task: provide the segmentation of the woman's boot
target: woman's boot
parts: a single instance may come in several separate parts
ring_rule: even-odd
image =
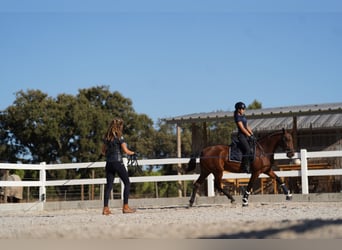
[[[124,204],[123,207],[122,212],[125,213],[135,213],[136,211],[136,209],[133,209],[128,206],[128,204]]]
[[[105,206],[103,209],[103,213],[101,214],[106,215],[110,215],[111,213],[111,212],[108,206]]]
[[[243,156],[241,163],[241,166],[242,172],[246,173],[250,173],[250,164],[249,157],[247,156]]]

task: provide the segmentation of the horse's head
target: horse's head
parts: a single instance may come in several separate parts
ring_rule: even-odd
[[[292,158],[294,156],[294,152],[293,139],[291,133],[290,133],[284,129],[283,130],[282,140],[281,144],[286,153],[287,157]]]

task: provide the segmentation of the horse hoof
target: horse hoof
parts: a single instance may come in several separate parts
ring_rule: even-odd
[[[233,205],[235,203],[235,199],[232,199],[231,202]]]
[[[289,190],[288,193],[286,195],[286,200],[292,200],[292,194]]]
[[[286,196],[286,200],[292,200],[292,195],[288,196]]]
[[[248,199],[247,198],[243,198],[242,201],[242,206],[244,207],[248,206]]]

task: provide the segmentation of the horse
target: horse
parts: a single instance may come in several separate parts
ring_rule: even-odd
[[[21,186],[12,186],[14,187],[8,186],[10,187],[0,187],[0,203],[20,203],[20,202],[23,198],[23,187]],[[3,175],[1,179],[3,181],[21,181],[21,179],[18,175],[14,174],[12,174],[10,175],[8,170],[3,170],[0,172],[4,174]]]
[[[283,192],[286,196],[286,200],[292,200],[292,195],[282,180],[276,174],[272,169],[272,165],[274,162],[274,154],[277,148],[280,146],[284,149],[288,158],[292,158],[294,155],[293,139],[291,133],[283,129],[265,136],[257,140],[255,144],[255,150],[254,159],[251,165],[251,175],[246,189],[243,194],[242,203],[243,206],[248,206],[248,199],[255,180],[263,173],[276,180],[277,184],[281,187]],[[192,193],[189,202],[190,208],[193,205],[198,188],[202,185],[208,175],[212,173],[214,176],[214,184],[217,190],[228,196],[226,197],[231,200],[231,204],[235,202],[235,200],[231,194],[223,189],[222,184],[222,180],[223,172],[225,171],[237,173],[242,172],[239,161],[231,161],[229,155],[231,151],[232,144],[230,145],[217,145],[205,147],[201,152],[200,157],[200,175],[194,183]],[[196,157],[191,157],[186,172],[190,172],[196,168]]]

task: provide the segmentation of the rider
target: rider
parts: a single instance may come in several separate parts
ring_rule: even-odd
[[[242,152],[242,155],[241,168],[243,172],[250,173],[250,163],[252,151],[251,150],[251,144],[253,144],[256,140],[256,139],[251,129],[248,125],[247,120],[244,113],[245,113],[246,105],[242,102],[238,102],[235,104],[234,119],[238,129],[238,138]]]

